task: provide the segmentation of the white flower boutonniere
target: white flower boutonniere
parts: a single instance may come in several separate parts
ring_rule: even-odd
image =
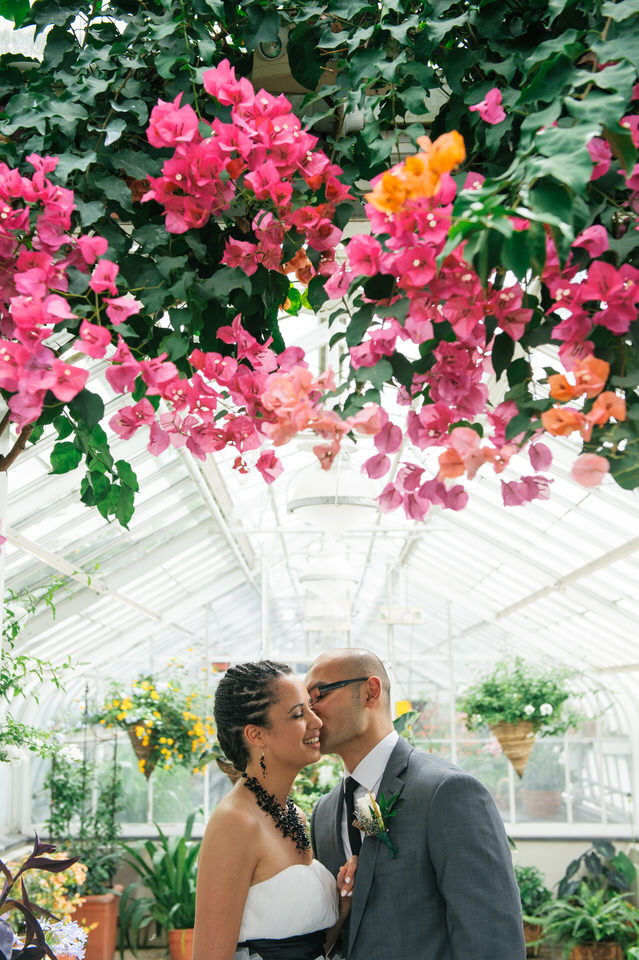
[[[382,792],[377,801],[369,791],[367,797],[358,799],[354,825],[368,836],[375,837],[385,844],[389,849],[393,858],[397,856],[398,851],[390,839],[389,830],[389,819],[396,814],[398,805],[402,802],[399,798],[399,794],[394,795],[387,800]]]

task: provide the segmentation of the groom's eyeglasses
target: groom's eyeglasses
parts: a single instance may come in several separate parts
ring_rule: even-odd
[[[370,677],[360,677],[337,681],[325,684],[318,684],[309,690],[310,703],[311,707],[326,696],[329,693],[334,690],[355,683],[366,682]]]

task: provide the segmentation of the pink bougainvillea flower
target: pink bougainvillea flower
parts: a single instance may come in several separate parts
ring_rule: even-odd
[[[599,137],[593,137],[587,145],[587,149],[594,166],[590,177],[591,181],[599,178],[607,173],[612,161],[612,151],[608,141]]]
[[[376,498],[381,512],[385,513],[393,511],[401,506],[403,498],[401,493],[393,483],[388,483],[384,488],[381,494]]]
[[[361,472],[366,473],[370,479],[378,479],[385,475],[390,468],[391,464],[390,458],[383,453],[379,453],[366,460],[362,466]]]
[[[548,446],[540,442],[536,442],[530,446],[528,452],[530,461],[532,468],[536,471],[549,469],[552,463],[552,453]]]
[[[155,419],[155,412],[153,406],[146,398],[142,398],[138,403],[121,408],[109,421],[109,425],[113,431],[119,435],[122,439],[130,439],[140,426],[153,423]]]
[[[488,123],[493,125],[501,122],[506,118],[506,113],[501,105],[502,99],[501,91],[497,88],[494,88],[489,91],[484,99],[478,103],[469,107],[470,112],[479,112],[481,119]]]
[[[171,103],[159,100],[157,105],[153,107],[147,132],[147,137],[151,145],[158,148],[175,146],[179,143],[191,142],[198,135],[198,117],[194,110],[188,105],[180,106],[182,95],[181,91]]]
[[[101,293],[108,292],[117,297],[118,290],[115,282],[119,269],[118,265],[107,259],[101,259],[96,265],[89,281],[89,285],[94,292]]]
[[[268,484],[272,483],[283,471],[283,466],[273,450],[267,450],[261,454],[256,464],[256,468],[261,474]]]
[[[374,442],[377,449],[381,454],[386,454],[396,452],[402,444],[402,431],[400,427],[388,421],[374,437]]]
[[[107,240],[100,236],[96,236],[80,235],[77,240],[77,245],[86,264],[93,265],[97,259],[106,253],[108,246]]]
[[[114,325],[118,325],[126,320],[130,316],[139,313],[143,306],[141,302],[136,300],[130,293],[122,296],[114,298],[104,298],[104,302],[107,304],[106,311],[108,317]]]
[[[98,325],[90,323],[89,321],[83,320],[80,326],[80,337],[74,342],[75,349],[94,358],[100,358],[104,357],[107,348],[111,342],[111,335],[110,331]]]
[[[150,435],[147,449],[152,456],[157,456],[167,449],[170,444],[170,437],[168,433],[163,430],[155,419],[150,425]]]
[[[51,377],[47,382],[48,387],[58,399],[67,402],[75,397],[84,387],[88,378],[88,371],[56,359],[52,363]]]
[[[609,249],[609,239],[605,226],[596,224],[589,227],[580,234],[573,242],[572,246],[584,248],[593,257],[597,257]]]
[[[347,249],[350,268],[354,275],[375,276],[380,270],[380,260],[382,253],[381,243],[374,237],[367,235],[356,235],[350,241]]]
[[[586,453],[578,457],[570,470],[572,478],[581,485],[587,487],[592,487],[600,485],[605,475],[609,472],[610,466],[609,461],[604,457],[591,453]]]

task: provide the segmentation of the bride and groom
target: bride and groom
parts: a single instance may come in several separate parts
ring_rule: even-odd
[[[369,651],[346,649],[325,653],[312,665],[304,686],[285,665],[264,661],[230,667],[217,688],[215,712],[219,743],[242,777],[216,808],[205,832],[200,853],[193,960],[316,960],[327,954],[354,960],[524,960],[525,953],[519,897],[504,827],[490,795],[480,782],[446,761],[413,748],[392,729],[389,680],[381,661]],[[311,819],[312,851],[303,817],[287,796],[299,769],[319,759],[321,753],[337,753],[344,760],[345,778],[318,802]],[[370,811],[371,796],[379,799],[377,811]],[[381,815],[393,797],[391,816]]]

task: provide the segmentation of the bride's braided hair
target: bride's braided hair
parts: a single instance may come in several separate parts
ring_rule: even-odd
[[[215,694],[214,713],[218,740],[226,756],[240,772],[245,770],[250,757],[243,734],[246,724],[268,727],[268,711],[277,700],[275,693],[275,684],[280,677],[291,674],[291,670],[287,665],[267,660],[240,664],[229,668],[219,683]]]

